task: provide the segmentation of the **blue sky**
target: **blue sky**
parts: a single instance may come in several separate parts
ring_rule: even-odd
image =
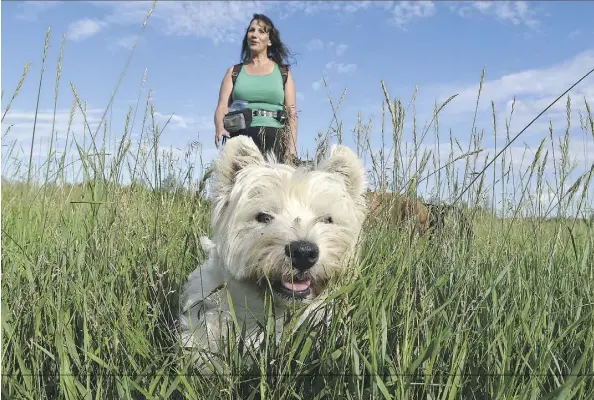
[[[448,158],[449,133],[464,146],[469,142],[481,69],[487,68],[476,128],[485,130],[481,160],[502,146],[512,98],[517,97],[510,132],[512,137],[553,99],[594,66],[594,26],[590,23],[594,10],[593,2],[312,2],[159,2],[139,41],[110,111],[109,140],[113,148],[122,134],[127,108],[136,106],[145,69],[146,79],[131,139],[139,139],[147,94],[150,88],[158,122],[162,125],[172,113],[176,113],[159,140],[162,151],[171,147],[182,158],[190,142],[200,141],[205,163],[215,157],[213,115],[224,70],[239,60],[240,41],[254,12],[265,12],[280,30],[282,39],[296,55],[297,63],[292,70],[297,84],[299,117],[299,153],[314,152],[316,135],[334,126],[328,90],[336,106],[344,89],[346,94],[338,112],[347,145],[355,146],[351,138],[360,111],[364,122],[372,120],[369,136],[372,150],[380,149],[381,107],[384,97],[381,84],[383,78],[390,95],[408,105],[417,87],[416,109],[418,128],[430,121],[435,101],[441,102],[453,94],[459,94],[442,112],[439,122],[442,162]],[[152,2],[29,2],[2,2],[2,66],[3,114],[28,60],[32,63],[25,83],[2,124],[4,176],[12,164],[7,156],[11,142],[23,147],[22,158],[27,160],[33,122],[46,28],[52,28],[37,122],[36,160],[46,153],[52,126],[56,69],[62,34],[66,34],[56,122],[58,146],[64,146],[73,96],[71,82],[82,100],[87,100],[89,126],[95,129],[111,97]],[[594,76],[590,76],[571,92],[575,109],[570,150],[579,164],[578,173],[592,165],[594,142],[579,131],[579,110],[584,110],[584,96],[594,105]],[[534,150],[548,131],[549,118],[553,123],[556,137],[561,137],[566,127],[564,98],[515,143],[509,154],[521,156],[527,145]],[[403,141],[412,141],[412,107],[406,117]],[[80,111],[71,128],[77,139],[84,140]],[[490,101],[495,101],[499,139],[495,143]],[[432,127],[423,142],[430,150],[436,142]],[[330,83],[328,89],[320,82],[323,77]],[[15,149],[10,156],[20,157]]]

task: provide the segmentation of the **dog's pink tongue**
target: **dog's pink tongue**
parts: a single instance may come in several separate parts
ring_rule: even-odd
[[[284,281],[282,282],[285,287],[290,290],[298,292],[303,291],[309,288],[310,286],[310,280],[305,280],[307,281],[295,282],[288,282]]]

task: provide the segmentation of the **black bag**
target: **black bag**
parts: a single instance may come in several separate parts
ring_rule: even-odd
[[[252,110],[248,108],[244,108],[244,109],[227,113],[223,118],[223,125],[226,131],[233,133],[242,130],[246,129],[251,126],[252,120]]]

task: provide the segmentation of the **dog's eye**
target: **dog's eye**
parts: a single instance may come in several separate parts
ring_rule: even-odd
[[[324,223],[331,224],[333,223],[333,220],[331,216],[324,216],[319,219],[319,221]]]
[[[267,224],[271,222],[273,219],[274,218],[270,215],[265,213],[258,213],[256,216],[256,220],[261,223]]]

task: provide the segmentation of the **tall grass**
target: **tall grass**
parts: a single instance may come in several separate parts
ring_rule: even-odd
[[[2,160],[14,175],[2,177],[2,395],[12,398],[273,398],[428,398],[435,399],[586,398],[594,392],[594,285],[594,270],[591,184],[592,168],[585,169],[578,180],[570,181],[569,129],[560,138],[551,125],[527,169],[516,171],[507,152],[460,197],[463,189],[488,161],[479,164],[484,131],[472,124],[470,142],[463,149],[451,131],[445,138],[439,128],[439,112],[448,104],[436,104],[432,121],[419,131],[413,110],[412,150],[404,138],[407,109],[400,100],[392,100],[383,82],[382,152],[373,151],[369,125],[360,117],[352,138],[358,154],[372,165],[370,176],[374,186],[413,195],[433,177],[438,197],[461,198],[461,211],[471,217],[474,234],[470,242],[460,235],[456,214],[452,215],[439,235],[431,241],[398,227],[366,226],[362,259],[356,264],[360,277],[338,289],[330,324],[306,325],[277,343],[270,338],[258,355],[231,343],[223,356],[224,371],[202,377],[179,346],[175,332],[179,289],[190,271],[204,259],[197,238],[209,234],[209,206],[194,170],[203,167],[192,158],[197,142],[181,157],[158,152],[164,128],[156,123],[150,92],[146,100],[138,143],[131,140],[140,101],[126,116],[122,135],[110,149],[107,125],[103,125],[103,139],[88,127],[82,144],[69,131],[63,151],[58,155],[53,134],[46,159],[37,167],[33,162],[34,133],[25,170],[17,166],[17,146],[8,146]],[[330,142],[345,140],[344,127],[337,117],[340,106],[331,100],[333,119],[327,131],[319,135],[317,156],[321,157]],[[431,132],[439,147],[449,142],[450,154],[445,165],[434,151],[420,151]],[[546,187],[553,184],[559,199],[555,218],[547,218],[551,210],[541,200]],[[594,137],[594,117],[586,101],[580,124],[586,138]],[[77,110],[86,118],[86,105],[71,83],[73,98],[70,121]],[[509,194],[517,202],[495,204],[497,181],[506,200]],[[553,156],[555,183],[547,182],[544,170]],[[62,49],[56,75],[56,103],[61,69]],[[12,98],[16,97],[29,69],[28,63]],[[571,102],[567,98],[567,119],[571,125]],[[3,134],[3,142],[11,139],[9,126]],[[132,179],[123,185],[124,171]],[[504,136],[510,141],[509,123]],[[493,135],[501,135],[494,124]]]

